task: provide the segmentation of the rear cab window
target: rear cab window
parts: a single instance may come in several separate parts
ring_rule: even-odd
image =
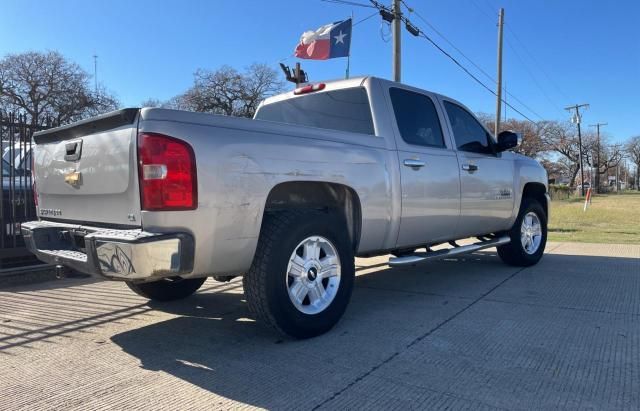
[[[309,94],[264,105],[256,112],[255,119],[308,126],[327,129],[374,135],[374,127],[369,100],[364,86]]]

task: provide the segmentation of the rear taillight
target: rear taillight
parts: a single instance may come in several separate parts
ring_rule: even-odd
[[[189,144],[181,140],[163,135],[152,133],[139,133],[138,138],[138,149],[139,177],[142,209],[152,211],[193,210],[197,208],[197,186],[195,156],[193,150]]]

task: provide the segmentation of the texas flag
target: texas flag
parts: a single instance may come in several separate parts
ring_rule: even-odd
[[[300,41],[295,50],[295,57],[304,59],[323,60],[340,57],[345,57],[349,56],[352,27],[352,19],[347,20],[325,25],[314,31],[307,31],[302,34]]]

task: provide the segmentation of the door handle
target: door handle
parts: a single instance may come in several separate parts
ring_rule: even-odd
[[[462,167],[463,170],[471,172],[473,171],[477,171],[479,167],[473,164],[463,164]]]
[[[424,161],[415,159],[405,159],[403,162],[404,165],[408,167],[415,168],[420,168],[425,166],[426,164]]]

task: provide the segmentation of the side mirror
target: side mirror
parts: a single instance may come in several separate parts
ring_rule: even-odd
[[[521,134],[511,131],[503,131],[498,134],[496,149],[497,152],[502,152],[516,147],[520,144],[522,139]]]

